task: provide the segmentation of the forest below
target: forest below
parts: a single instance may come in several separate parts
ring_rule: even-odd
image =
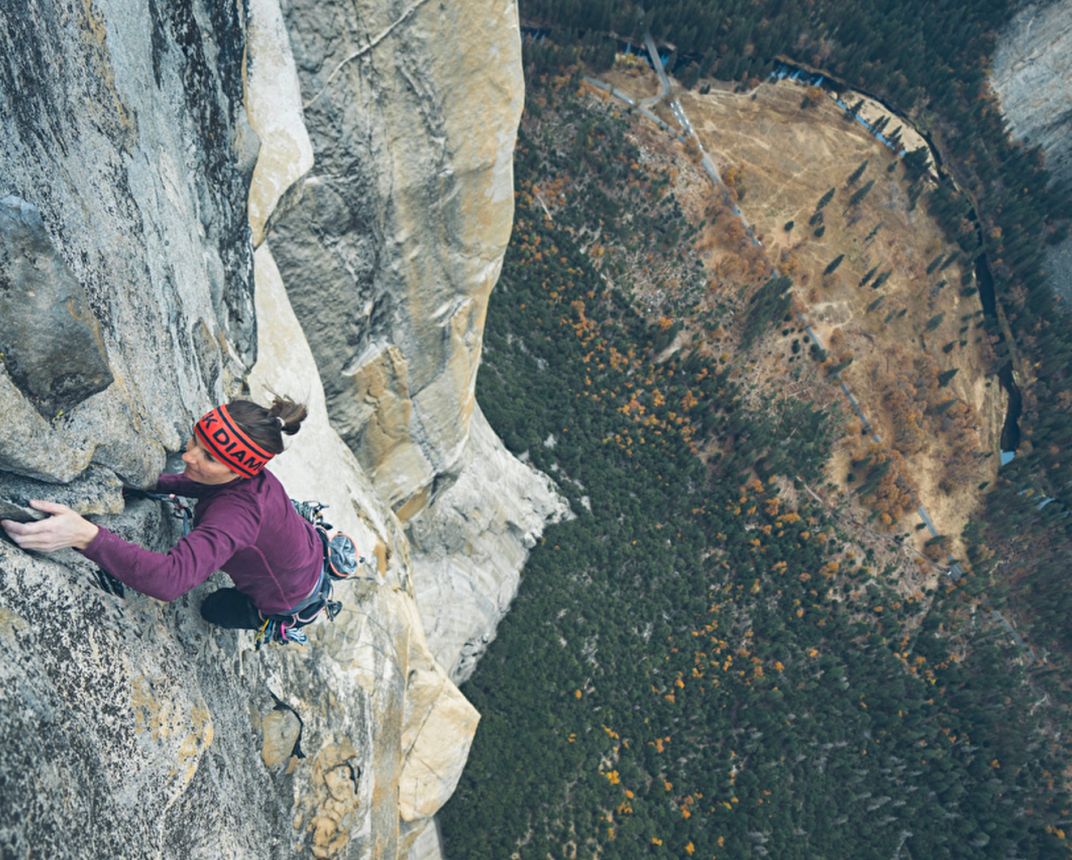
[[[1060,772],[1065,759],[1016,644],[976,615],[985,579],[904,593],[899,569],[835,520],[806,490],[820,479],[841,414],[792,397],[749,408],[732,371],[733,357],[672,350],[675,320],[642,316],[633,305],[634,282],[652,269],[679,286],[685,314],[701,267],[669,178],[629,141],[627,117],[578,91],[577,79],[560,73],[542,45],[530,60],[528,103],[516,154],[517,209],[514,235],[490,309],[477,397],[507,446],[556,479],[577,518],[551,528],[531,555],[516,601],[464,692],[484,716],[456,795],[440,814],[447,857],[823,857],[1068,856],[1061,823],[1069,815]],[[754,292],[734,321],[745,349],[768,328],[790,323],[786,280],[776,277]]]
[[[907,116],[936,143],[956,184],[943,184],[928,195],[927,204],[968,259],[983,256],[993,277],[995,294],[1010,337],[994,322],[989,323],[1000,363],[1011,362],[1023,395],[1022,440],[1016,456],[988,492],[986,510],[970,528],[979,573],[990,577],[994,599],[1007,599],[1036,643],[1067,660],[1072,648],[1072,628],[1065,622],[1072,608],[1072,592],[1061,584],[1072,547],[1072,381],[1072,318],[1054,293],[1044,265],[1046,246],[1067,237],[1072,213],[1072,189],[1050,180],[1041,151],[1014,142],[986,80],[997,33],[1023,3],[1013,0],[966,3],[961,0],[863,0],[793,4],[778,0],[706,2],[699,0],[651,0],[647,3],[567,0],[527,0],[520,5],[524,21],[546,28],[547,38],[529,48],[529,70],[536,73],[582,61],[597,70],[611,65],[621,37],[639,41],[648,30],[671,50],[669,63],[681,81],[690,86],[709,76],[751,86],[768,76],[780,57],[823,69],[881,98]]]

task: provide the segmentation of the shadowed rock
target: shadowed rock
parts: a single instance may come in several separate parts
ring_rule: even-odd
[[[87,297],[50,240],[38,209],[14,195],[0,199],[0,324],[0,355],[12,380],[42,413],[50,418],[69,409],[108,386],[113,379],[96,319],[88,307]]]
[[[27,521],[42,519],[46,515],[28,506],[31,499],[40,499],[63,504],[85,515],[118,514],[124,510],[121,481],[110,470],[93,465],[82,476],[67,484],[59,485],[32,480],[9,473],[0,472],[0,518]]]

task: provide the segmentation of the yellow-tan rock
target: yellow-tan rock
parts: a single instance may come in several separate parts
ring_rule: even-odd
[[[305,117],[317,165],[291,193],[272,224],[276,261],[319,364],[333,423],[388,502],[397,510],[455,464],[464,449],[470,420],[488,295],[498,276],[513,220],[512,155],[523,99],[516,3],[475,0],[448,4],[415,2],[401,8],[363,0],[345,11],[325,11],[322,3],[303,0],[286,4],[286,21],[301,75]],[[321,36],[326,26],[333,32],[330,44]]]
[[[362,858],[437,855],[431,818],[457,785],[479,718],[447,672],[470,628],[428,646],[419,605],[418,566],[478,547],[464,574],[481,588],[483,558],[502,554],[490,581],[515,576],[555,497],[550,485],[512,460],[479,416],[473,395],[486,307],[512,225],[512,150],[523,97],[516,4],[415,2],[403,7],[261,0],[210,8],[203,0],[175,0],[163,16],[129,0],[116,0],[103,14],[90,3],[67,15],[41,13],[19,35],[0,34],[6,57],[40,75],[34,100],[0,89],[0,105],[13,121],[0,161],[13,184],[41,191],[33,202],[49,245],[86,289],[77,309],[103,371],[78,388],[69,411],[58,399],[43,413],[15,374],[0,373],[0,399],[17,426],[0,435],[0,491],[33,480],[55,482],[120,536],[163,553],[180,537],[168,510],[153,500],[119,494],[120,482],[145,486],[182,446],[193,419],[211,403],[246,393],[263,402],[276,390],[308,403],[310,417],[271,467],[294,497],[327,502],[331,521],[354,537],[367,560],[357,580],[336,586],[339,617],[308,627],[309,644],[254,648],[253,633],[209,627],[196,610],[206,594],[230,582],[221,574],[169,605],[127,589],[125,599],[99,589],[96,568],[71,550],[41,559],[0,540],[0,733],[5,771],[15,774],[19,826],[0,832],[0,854],[125,856],[133,839],[148,853],[179,852],[191,857],[298,856]],[[513,474],[503,499],[452,549],[439,545],[487,459]],[[416,550],[405,527],[419,521],[424,537]],[[482,611],[474,617],[482,632],[497,622]],[[472,604],[463,597],[448,605],[463,616]]]

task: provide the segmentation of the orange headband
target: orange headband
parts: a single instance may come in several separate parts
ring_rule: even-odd
[[[219,406],[205,414],[196,424],[194,428],[196,435],[212,456],[240,476],[248,478],[254,477],[274,455],[266,451],[250,439],[232,418],[225,404]]]

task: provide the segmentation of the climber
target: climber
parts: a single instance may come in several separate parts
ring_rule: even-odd
[[[283,449],[283,434],[295,435],[307,414],[306,407],[278,396],[268,409],[248,400],[237,400],[210,410],[195,425],[182,458],[186,468],[182,474],[161,474],[155,491],[197,499],[192,530],[164,555],[125,541],[63,505],[35,500],[30,505],[51,517],[32,523],[0,521],[7,534],[23,549],[50,551],[72,546],[124,584],[160,600],[172,601],[207,579],[219,568],[229,575],[237,588],[220,588],[203,600],[199,611],[208,622],[225,628],[271,630],[279,641],[297,641],[306,641],[297,629],[329,605],[331,581],[325,569],[326,541],[314,526],[297,512],[281,482],[263,466]]]

